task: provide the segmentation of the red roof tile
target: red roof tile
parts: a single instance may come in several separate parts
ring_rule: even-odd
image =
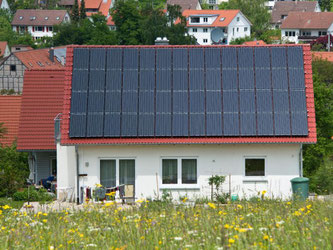
[[[243,45],[249,46],[262,45],[266,45],[266,44],[263,40],[259,40],[257,41],[248,41],[243,43]]]
[[[42,71],[34,70],[32,71],[26,71],[24,78],[24,86],[22,98],[22,108],[21,113],[17,148],[20,150],[52,150],[56,149],[54,138],[54,119],[58,114],[62,112],[65,74],[64,70],[48,70]]]
[[[67,46],[66,67],[66,72],[64,92],[64,101],[61,128],[61,143],[65,145],[88,144],[170,144],[224,144],[228,143],[232,144],[239,143],[316,143],[317,139],[316,134],[316,126],[315,115],[314,98],[312,74],[312,57],[310,49],[310,45],[302,45],[303,50],[306,97],[306,103],[308,118],[308,136],[304,137],[226,137],[178,138],[173,137],[165,138],[155,137],[157,138],[76,138],[69,138],[70,113],[71,97],[72,72],[73,70],[73,49],[77,47],[127,47],[125,46],[79,46],[73,45],[68,47]],[[300,46],[298,45],[264,45],[273,47],[278,46]],[[126,46],[129,47],[147,47],[151,48],[153,46]],[[172,46],[161,46],[164,47],[185,47],[183,46]],[[215,47],[222,47],[220,46],[209,46],[210,48]],[[232,47],[239,47],[244,45],[234,46]],[[194,46],[184,46],[187,47],[196,47]]]
[[[39,49],[35,50],[31,50],[15,52],[14,51],[14,55],[29,69],[27,70],[48,70],[59,69],[63,69],[65,68],[55,57],[53,62],[50,60],[49,55],[49,49]]]
[[[114,26],[115,24],[113,20],[112,21],[112,16],[110,16],[107,20],[107,25],[110,26]]]
[[[110,16],[109,15],[109,9],[111,8],[112,0],[86,0],[85,3],[85,9],[96,9],[99,11],[95,12],[86,12],[86,16],[90,16],[99,12],[106,17]],[[79,0],[78,4],[80,7],[80,3],[81,3]]]
[[[315,59],[319,59],[326,60],[330,62],[333,62],[333,52],[312,52],[312,54]]]
[[[0,123],[4,122],[4,126],[7,130],[7,132],[4,136],[4,138],[0,138],[0,144],[2,144],[6,146],[9,146],[16,140],[18,133],[19,122],[21,106],[21,96],[0,96]]]
[[[4,55],[7,45],[7,41],[0,41],[0,57]]]
[[[49,26],[58,25],[63,22],[66,14],[67,14],[67,10],[48,10],[28,9],[18,9],[15,14],[12,21],[11,25],[17,25],[36,26],[40,25]]]
[[[326,30],[332,25],[333,21],[333,12],[290,12],[287,18],[282,22],[281,29],[322,29]]]

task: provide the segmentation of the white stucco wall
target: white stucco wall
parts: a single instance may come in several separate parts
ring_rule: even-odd
[[[267,190],[267,195],[277,197],[286,198],[291,195],[291,188],[290,179],[300,175],[299,160],[300,144],[242,144],[228,145],[224,144],[222,145],[160,145],[150,146],[146,145],[134,146],[123,145],[119,146],[79,146],[79,150],[80,174],[87,174],[87,177],[80,177],[80,186],[93,187],[100,182],[100,159],[135,159],[135,180],[136,198],[148,197],[155,198],[159,192],[160,196],[163,188],[172,188],[173,197],[178,197],[180,195],[185,195],[189,197],[194,197],[210,196],[211,190],[208,184],[208,178],[213,175],[231,175],[231,194],[237,194],[241,197],[249,197],[255,195],[260,191]],[[192,184],[162,185],[161,174],[162,176],[162,158],[171,158],[169,157],[192,158],[197,159],[197,166],[198,184]],[[75,155],[75,150],[58,145],[57,149],[61,151],[58,155],[58,187],[71,187],[75,186],[75,179],[72,175],[76,174]],[[249,177],[245,176],[245,157],[261,157],[265,158],[265,177]],[[223,187],[224,191],[229,192],[229,177]],[[117,163],[117,184],[119,184],[119,177],[118,160]]]
[[[1,9],[10,10],[9,5],[7,1],[8,0],[2,0],[1,6],[0,7]]]
[[[251,35],[251,27],[249,22],[244,17],[241,13],[238,13],[237,15],[228,26],[228,43],[229,45],[231,41],[236,39],[239,38],[243,38]],[[246,32],[244,28],[248,28]],[[237,18],[239,18],[239,21],[237,21]]]

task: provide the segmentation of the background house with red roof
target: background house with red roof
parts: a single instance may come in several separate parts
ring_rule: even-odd
[[[9,47],[7,41],[0,41],[0,58],[3,58],[9,56],[10,52]]]
[[[9,4],[8,4],[7,0],[0,0],[0,9],[9,10],[10,10]]]
[[[3,127],[7,130],[3,138],[0,138],[0,147],[3,146],[10,146],[16,141],[18,134],[19,121],[21,108],[21,96],[17,95],[0,95],[0,123],[4,123]]]
[[[287,42],[292,42],[296,43],[303,42],[308,42],[316,39],[321,36],[325,36],[329,33],[333,33],[333,12],[290,12],[287,18],[283,22],[281,26],[281,37],[282,41]]]
[[[249,20],[242,14],[240,10],[183,10],[183,16],[187,18],[187,25],[188,33],[196,38],[198,44],[202,45],[223,44],[229,44],[233,40],[239,38],[243,38],[251,35],[251,24]]]
[[[56,174],[56,150],[55,137],[54,120],[57,115],[62,112],[63,102],[63,97],[65,73],[64,69],[35,69],[26,72],[24,78],[24,87],[22,97],[22,107],[20,111],[20,121],[18,131],[17,150],[29,153],[29,158],[30,178],[37,184],[41,179],[49,177],[52,174]]]
[[[230,193],[248,197],[266,189],[269,196],[286,198],[291,196],[291,179],[302,174],[302,144],[316,143],[316,130],[310,45],[298,46],[266,45],[257,46],[68,46],[67,51],[66,78],[60,140],[57,144],[58,198],[67,197],[69,191],[73,192],[84,202],[85,187],[95,187],[96,183],[108,187],[123,185],[134,185],[135,198],[154,197],[166,190],[174,196],[199,197],[210,195],[209,177],[213,175],[231,175]],[[230,190],[228,181],[222,190]]]
[[[333,63],[333,52],[317,51],[313,51],[312,54],[314,59],[322,60],[326,60]]]
[[[38,69],[42,70],[53,69],[64,69],[65,59],[65,47],[58,47],[52,50],[48,49],[42,49],[21,51],[15,52],[11,54],[0,63],[0,90],[13,90],[17,93],[21,93],[23,89],[23,78],[26,70],[33,70]]]

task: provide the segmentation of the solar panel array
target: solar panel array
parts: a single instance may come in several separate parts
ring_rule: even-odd
[[[161,48],[157,47],[147,48],[124,47],[114,48],[74,48],[70,129],[70,138],[94,137],[224,137],[237,136],[308,136],[304,75],[303,52],[301,46],[282,47],[177,47]]]

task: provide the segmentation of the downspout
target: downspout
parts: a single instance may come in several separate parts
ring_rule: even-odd
[[[301,143],[300,147],[299,158],[299,176],[302,177],[303,177],[303,152],[302,148],[303,146]]]
[[[79,146],[75,145],[76,159],[76,163],[77,179],[77,184],[76,182],[77,190],[77,203],[79,206],[80,202],[80,198],[79,200],[80,194],[79,196],[80,191],[79,182],[79,158],[78,147]]]

